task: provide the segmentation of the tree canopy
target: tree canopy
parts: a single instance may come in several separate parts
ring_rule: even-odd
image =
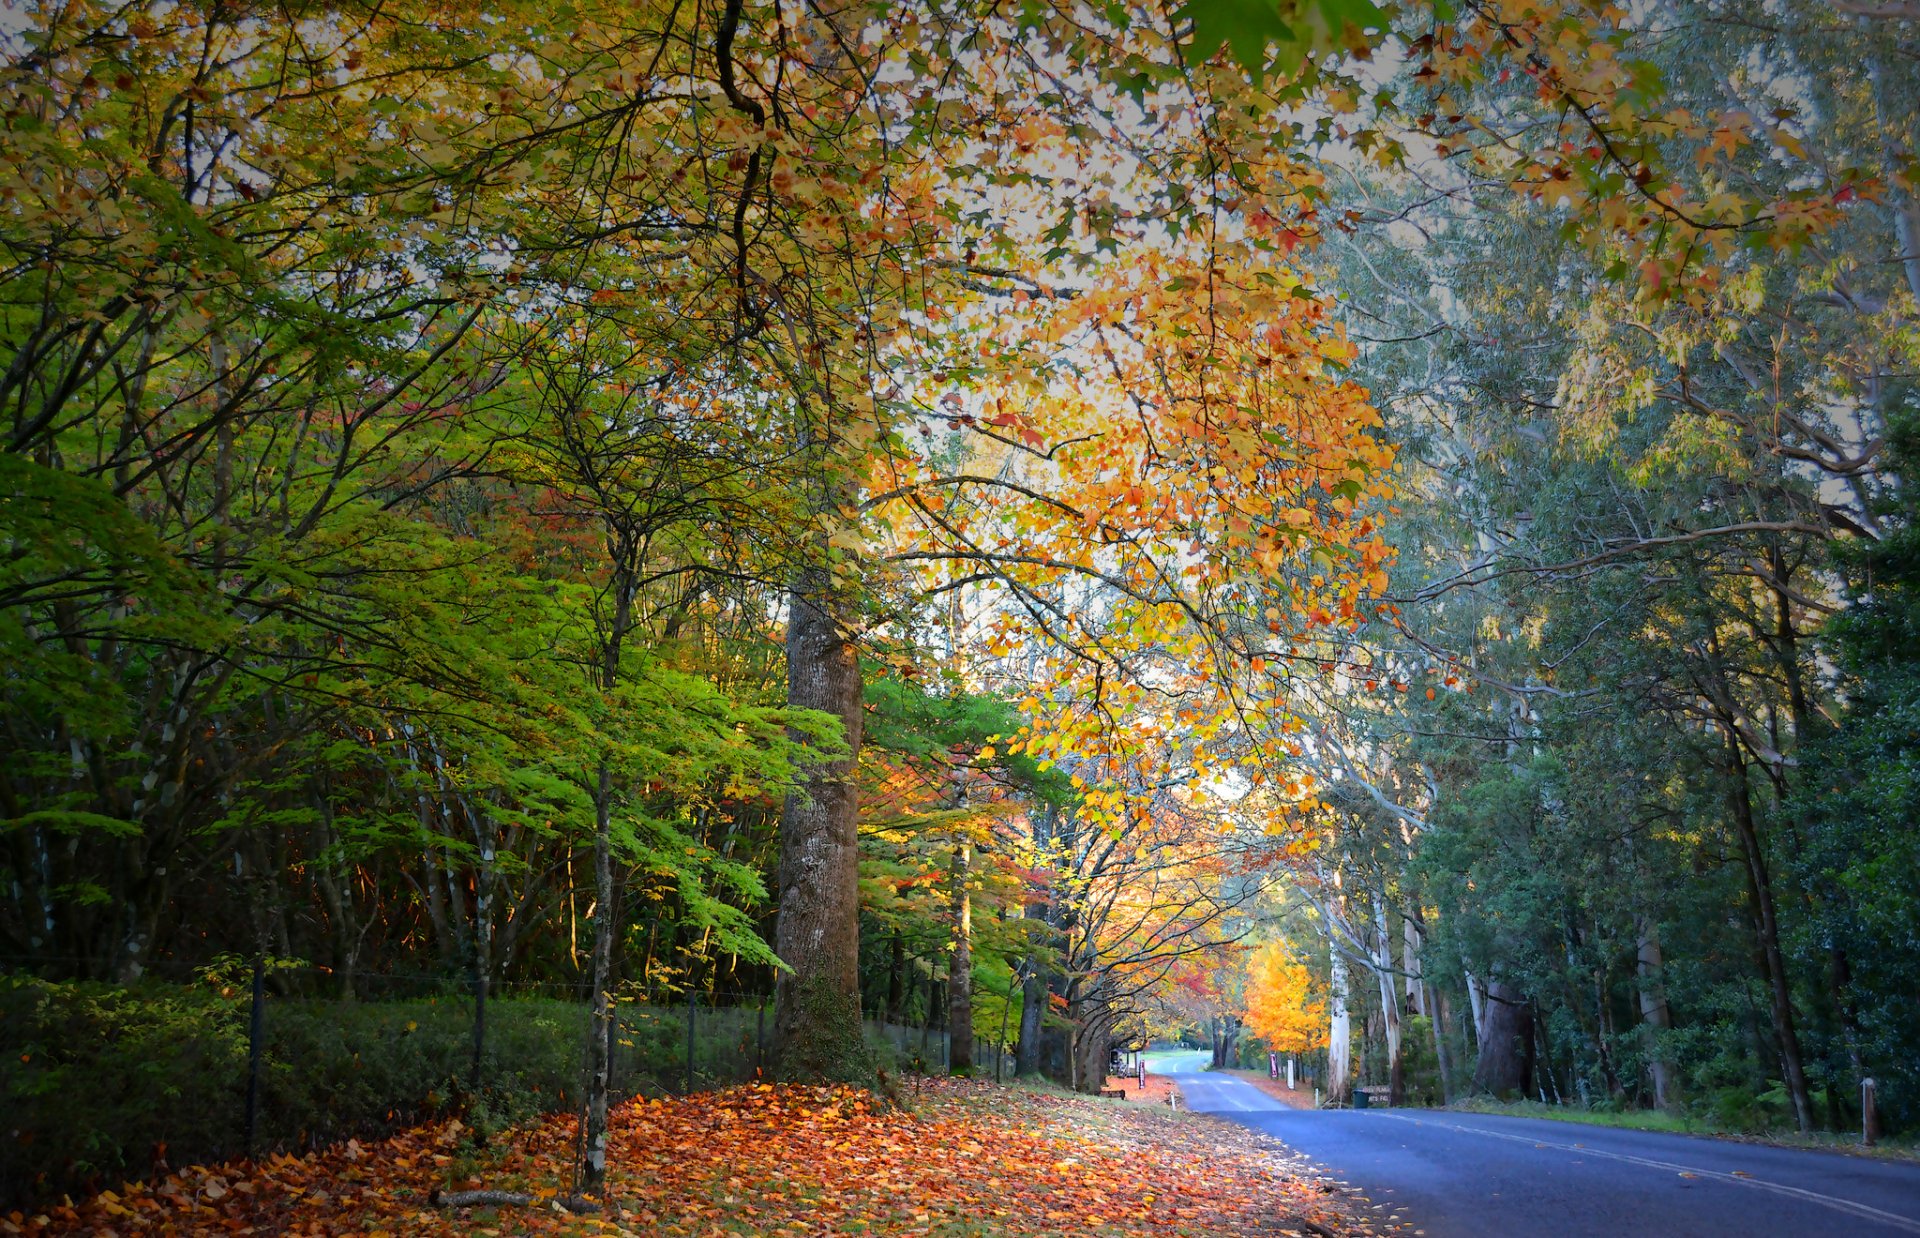
[[[1434,1090],[1712,1110],[1728,1124],[1851,1127],[1868,1076],[1893,1124],[1920,1121],[1911,1024],[1916,707],[1913,502],[1920,263],[1913,13],[1903,6],[1695,0],[1650,8],[1571,0],[1192,0],[1186,6],[914,3],[228,5],[79,0],[28,6],[0,36],[0,656],[0,967],[59,981],[183,980],[219,956],[289,960],[342,999],[386,975],[571,986],[593,1006],[583,1185],[604,1170],[607,1055],[619,1001],[771,994],[781,1073],[877,1081],[862,1020],[947,1027],[959,1071],[979,1039],[1080,1089],[1098,1089],[1111,1046],[1142,1030],[1244,1022],[1249,1048],[1325,1052],[1329,1093],[1430,1073]]]

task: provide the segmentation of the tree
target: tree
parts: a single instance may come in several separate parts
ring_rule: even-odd
[[[1297,958],[1293,949],[1284,942],[1270,942],[1254,952],[1249,976],[1245,1020],[1249,1032],[1278,1052],[1290,1054],[1306,1053],[1327,1044],[1327,1002],[1319,995],[1308,965]]]

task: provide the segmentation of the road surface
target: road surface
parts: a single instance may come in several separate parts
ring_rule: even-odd
[[[1441,1238],[1625,1238],[1743,1238],[1920,1235],[1920,1166],[1841,1155],[1551,1121],[1413,1109],[1304,1111],[1286,1108],[1243,1080],[1203,1072],[1205,1054],[1161,1058],[1149,1067],[1176,1080],[1187,1107],[1237,1121],[1272,1135],[1356,1188],[1400,1223],[1399,1233]]]

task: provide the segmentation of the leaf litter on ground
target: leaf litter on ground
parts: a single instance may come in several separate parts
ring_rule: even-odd
[[[385,1140],[180,1171],[81,1201],[0,1218],[0,1233],[11,1234],[569,1235],[894,1235],[1146,1238],[1220,1238],[1236,1235],[1360,1238],[1394,1232],[1384,1214],[1271,1139],[1223,1120],[1146,1105],[959,1079],[908,1080],[897,1104],[856,1088],[757,1084],[672,1099],[629,1101],[615,1112],[608,1184],[612,1207],[597,1215],[576,1215],[561,1208],[571,1180],[576,1124],[558,1116],[477,1144],[457,1119],[416,1128]],[[505,1190],[533,1196],[525,1207],[438,1208],[436,1191]]]

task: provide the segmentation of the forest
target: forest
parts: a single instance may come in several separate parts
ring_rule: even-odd
[[[0,1109],[0,1204],[193,1155],[321,1143],[434,1112],[581,1115],[580,1182],[605,1173],[609,1105],[647,1081],[694,1089],[698,1020],[737,1041],[736,1074],[894,1088],[905,1070],[1038,1077],[1097,1092],[1112,1051],[1186,1036],[1225,1066],[1301,1054],[1332,1105],[1369,1086],[1399,1104],[1495,1099],[1684,1115],[1737,1131],[1913,1132],[1920,1122],[1920,538],[1908,470],[1920,468],[1920,8],[1911,0],[1189,0],[638,0],[620,5],[492,0],[32,0],[0,26]],[[119,1101],[80,1112],[71,1089],[104,1079]]]

